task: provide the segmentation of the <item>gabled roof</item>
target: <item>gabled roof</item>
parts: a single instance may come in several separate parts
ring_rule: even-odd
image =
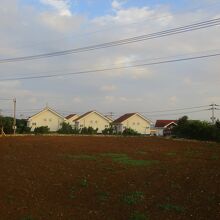
[[[155,127],[162,128],[166,127],[171,124],[174,123],[176,126],[177,124],[177,120],[157,120],[155,126]]]
[[[128,113],[126,114],[125,114],[120,117],[114,121],[113,122],[113,123],[118,124],[119,124],[123,122],[129,118],[135,115],[137,115],[143,119],[149,122],[150,123],[151,123],[153,122],[149,120],[145,118],[145,117],[138,113]]]
[[[41,111],[35,114],[30,117],[29,117],[28,121],[29,120],[39,115],[44,112],[49,111],[54,114],[63,119],[66,119],[64,117],[52,109],[48,107],[45,108]]]
[[[94,111],[90,111],[85,113],[79,117],[74,120],[75,121],[77,121],[81,119],[86,117],[87,116],[92,113],[96,113],[97,114],[101,117],[105,119],[110,122],[113,121],[111,119],[105,116],[98,112],[93,110]]]
[[[78,114],[71,114],[69,115],[64,118],[69,119],[77,115]]]
[[[136,114],[137,113],[128,113],[126,114],[125,114],[120,117],[114,121],[112,122],[115,123],[121,123],[126,120],[132,116]]]

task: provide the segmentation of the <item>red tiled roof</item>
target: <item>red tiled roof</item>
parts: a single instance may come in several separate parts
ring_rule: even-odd
[[[132,116],[136,114],[137,113],[129,113],[125,114],[120,117],[114,121],[112,122],[115,123],[121,123]]]
[[[164,127],[173,122],[173,123],[177,123],[177,120],[157,120],[155,126],[156,127],[160,127],[160,128]]]
[[[67,116],[64,118],[69,119],[76,115],[77,114],[71,114]]]

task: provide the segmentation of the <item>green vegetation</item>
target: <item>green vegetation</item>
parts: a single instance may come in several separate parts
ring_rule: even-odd
[[[148,220],[149,218],[149,217],[142,213],[136,211],[136,212],[133,213],[129,219],[130,220]]]
[[[37,127],[34,129],[34,133],[37,134],[47,134],[51,131],[50,130],[48,126],[40,126],[42,127]]]
[[[126,128],[122,133],[122,135],[127,136],[140,136],[140,134],[136,131],[130,128]]]
[[[99,192],[97,193],[98,199],[102,202],[103,202],[107,201],[109,197],[109,193],[104,191]]]
[[[4,132],[7,134],[12,134],[13,132],[13,118],[11,117],[4,117],[0,116],[0,129],[3,125]],[[27,120],[23,119],[16,119],[16,125],[17,127],[16,132],[20,134],[30,133],[30,128],[27,127]]]
[[[79,183],[81,187],[88,187],[88,181],[86,177],[83,177],[80,181]]]
[[[178,120],[177,126],[173,128],[173,133],[176,137],[183,138],[194,139],[206,141],[220,141],[220,123],[218,120],[215,125],[205,121],[193,120],[188,120],[188,118],[186,115]]]
[[[91,155],[87,155],[81,154],[83,155],[77,155],[68,154],[64,155],[65,158],[75,160],[96,160],[97,159],[96,156]]]
[[[174,205],[169,203],[167,203],[159,205],[159,209],[160,208],[164,211],[173,211],[179,213],[183,212],[184,210],[185,209],[181,206]]]
[[[105,154],[101,154],[101,156],[109,157],[113,160],[112,161],[122,164],[132,166],[149,166],[157,163],[160,161],[152,160],[146,160],[134,159],[130,158],[127,154],[108,153],[103,153]]]
[[[27,217],[24,217],[20,220],[36,220],[30,216],[26,216]]]
[[[139,191],[137,191],[133,192],[126,193],[122,196],[122,200],[125,204],[130,205],[135,205],[143,201],[144,199],[144,193]]]
[[[178,154],[175,152],[169,152],[165,154],[168,156],[176,156]]]

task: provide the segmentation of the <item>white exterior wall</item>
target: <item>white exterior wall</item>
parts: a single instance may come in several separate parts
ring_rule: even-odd
[[[150,134],[151,130],[151,126],[150,122],[149,122],[143,118],[136,114],[127,119],[121,123],[121,127],[120,125],[116,125],[119,130],[117,130],[122,132],[125,128],[130,128],[136,131],[141,134],[151,135]]]
[[[110,122],[104,118],[102,117],[98,114],[94,112],[93,112],[76,121],[76,126],[79,130],[80,129],[84,127],[93,127],[91,128],[96,129],[98,128],[98,133],[101,133],[105,128],[109,128],[110,126]]]
[[[62,123],[64,122],[64,118],[60,117],[49,110],[45,110],[37,115],[32,117],[28,120],[28,127],[30,127],[32,132],[36,127],[47,126],[49,127],[50,131],[56,131],[61,128]]]
[[[74,115],[74,116],[68,119],[66,119],[66,123],[69,123],[74,129],[75,125],[75,120],[80,116],[78,115]]]
[[[159,136],[163,136],[163,134],[164,128],[156,128],[156,135]]]

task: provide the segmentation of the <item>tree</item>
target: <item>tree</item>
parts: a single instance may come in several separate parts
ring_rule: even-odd
[[[40,126],[42,127],[37,127],[34,129],[34,133],[37,134],[47,134],[51,131],[50,130],[48,126]]]
[[[73,134],[73,129],[71,125],[68,123],[64,122],[63,121],[62,126],[58,131],[58,133],[63,134]]]

